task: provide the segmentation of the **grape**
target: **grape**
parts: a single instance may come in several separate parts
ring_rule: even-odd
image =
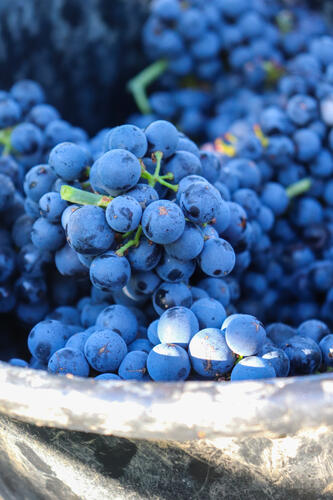
[[[175,381],[186,380],[190,371],[190,361],[187,352],[180,346],[172,344],[163,344],[163,343],[155,346],[149,353],[147,361],[147,367],[150,377],[155,381]]]
[[[99,207],[86,205],[76,210],[70,215],[67,225],[66,234],[68,243],[75,251],[84,254],[93,255],[97,255],[111,248],[114,242],[114,233],[107,223],[104,210]]]
[[[135,155],[136,157],[141,158],[146,154],[148,145],[146,136],[145,136],[144,132],[137,127],[132,125],[124,125],[113,128],[110,132],[108,136],[108,149],[124,149],[129,151]]]
[[[118,372],[119,376],[123,379],[128,380],[144,380],[147,371],[146,366],[147,358],[148,356],[146,352],[135,350],[128,353],[123,359],[119,367]]]
[[[84,351],[85,356],[91,366],[96,370],[100,372],[112,372],[117,371],[120,365],[127,353],[127,347],[125,342],[118,333],[111,329],[100,329],[91,334],[88,338],[85,344]]]
[[[124,149],[115,149],[107,152],[98,159],[96,163],[97,174],[102,186],[110,195],[115,196],[129,190],[137,184],[141,174],[141,169],[140,162],[134,154]]]
[[[218,377],[227,373],[232,367],[234,363],[234,355],[226,343],[223,332],[216,328],[204,328],[194,335],[189,345],[189,353],[193,368],[200,375],[209,378]]]
[[[93,285],[104,291],[116,291],[122,289],[128,282],[130,278],[131,272],[130,264],[125,257],[121,257],[112,251],[108,251],[95,258],[92,262],[90,268],[90,278]]]
[[[110,202],[106,210],[106,220],[110,227],[115,231],[123,233],[137,229],[138,226],[141,220],[142,213],[142,209],[138,201],[131,196],[123,195],[124,196],[119,196]]]
[[[231,373],[231,381],[252,380],[259,379],[272,378],[276,377],[276,373],[273,367],[268,360],[255,356],[250,356],[243,359],[236,364]]]
[[[87,151],[80,146],[70,142],[62,142],[53,148],[50,153],[49,160],[49,164],[59,177],[60,177],[66,181],[73,181],[80,178],[85,168],[88,167],[91,161],[90,157]]]
[[[167,200],[160,200],[150,203],[143,212],[142,221],[142,225],[143,231],[146,237],[155,243],[164,244],[172,243],[178,239],[182,234],[185,228],[185,219],[183,213],[177,205]]]
[[[69,373],[70,374],[82,377],[87,377],[89,374],[89,366],[83,353],[79,350],[67,347],[65,347],[58,350],[53,354],[49,360],[48,365],[48,371],[51,373],[64,375]]]

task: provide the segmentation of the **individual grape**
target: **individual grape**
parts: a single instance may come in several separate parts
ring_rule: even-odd
[[[128,195],[136,200],[140,205],[143,211],[150,203],[159,199],[157,191],[152,187],[148,185],[139,183],[133,188],[127,192]]]
[[[189,346],[189,354],[193,369],[200,375],[206,378],[220,377],[230,371],[234,364],[235,360],[234,355],[226,343],[224,334],[218,328],[206,328],[201,330],[192,337]]]
[[[319,343],[321,339],[330,333],[328,326],[323,322],[315,319],[312,319],[302,322],[295,333],[301,337],[309,338],[313,340],[318,343]]]
[[[160,246],[154,243],[145,237],[141,237],[138,246],[130,248],[127,256],[130,263],[132,269],[138,271],[149,271],[155,268],[159,262],[162,254],[162,250]]]
[[[155,291],[153,297],[153,306],[156,312],[160,315],[166,310],[172,307],[179,306],[190,308],[192,304],[192,297],[190,289],[183,283],[162,283]]]
[[[77,278],[87,276],[87,267],[80,262],[79,255],[67,244],[55,252],[55,264],[57,269],[61,275],[66,276],[72,276]]]
[[[322,356],[321,351],[318,345],[314,340],[296,335],[287,340],[281,347],[290,359],[290,375],[302,375],[314,373],[319,367],[322,361]]]
[[[190,372],[190,361],[187,352],[180,346],[172,344],[158,344],[149,353],[147,361],[147,367],[150,377],[155,381],[175,381],[186,380]]]
[[[176,283],[182,281],[187,282],[193,274],[196,266],[195,261],[181,261],[165,254],[164,255],[159,263],[156,268],[156,272],[161,279],[167,282]]]
[[[321,349],[323,365],[324,369],[331,368],[332,368],[333,364],[333,335],[331,334],[327,334],[329,335],[326,335],[320,340],[319,345],[320,349]]]
[[[147,370],[146,365],[148,354],[145,352],[139,350],[129,351],[126,355],[119,366],[118,373],[121,378],[125,380],[144,380],[146,375]]]
[[[204,273],[213,277],[223,277],[230,273],[234,267],[236,258],[232,246],[225,240],[221,238],[216,239],[209,239],[205,241],[203,249],[198,259],[199,264]]]
[[[169,122],[163,120],[153,121],[145,130],[145,132],[148,142],[149,153],[153,153],[159,151],[163,152],[163,157],[167,158],[173,155],[176,151],[178,145],[179,137],[176,127]]]
[[[12,99],[8,98],[0,101],[0,128],[2,129],[14,126],[18,123],[21,117],[21,110],[19,105]]]
[[[25,177],[24,184],[24,190],[27,197],[33,201],[38,203],[40,198],[51,190],[53,184],[56,179],[56,175],[48,165],[38,165],[31,168],[27,173]]]
[[[50,251],[52,252],[58,250],[64,244],[65,240],[65,236],[63,230],[60,225],[52,224],[45,219],[46,218],[41,217],[35,221],[32,227],[31,234],[31,239],[33,244],[38,248],[44,251]]]
[[[195,301],[192,306],[191,310],[196,316],[199,322],[200,329],[211,328],[221,328],[222,324],[226,317],[226,313],[225,309],[221,303],[215,299],[207,297],[208,298],[201,298]],[[192,296],[193,294],[193,287],[192,289]]]
[[[157,325],[157,335],[161,343],[174,344],[180,345],[182,347],[187,347],[193,336],[199,329],[199,323],[194,313],[190,309],[180,306],[175,307],[171,307],[162,314]]]
[[[136,292],[146,295],[151,296],[157,287],[160,283],[160,279],[154,272],[150,271],[145,271],[147,272],[141,271],[143,272],[139,272],[132,274],[130,282],[131,285]]]
[[[145,156],[148,146],[147,139],[145,133],[140,129],[134,125],[124,125],[113,128],[109,133],[107,142],[108,144],[108,149],[124,149],[129,151],[134,154],[137,158],[141,158]]]
[[[180,237],[184,231],[185,227],[185,218],[180,208],[174,203],[168,200],[158,200],[148,205],[148,207],[144,210],[142,218],[142,225],[143,231],[146,237],[155,243],[166,245],[165,244],[173,243]]]
[[[56,351],[51,357],[48,362],[48,370],[50,373],[59,374],[63,375],[70,374],[82,377],[87,377],[89,374],[89,366],[83,353],[79,350],[73,348],[65,347]]]
[[[204,244],[204,235],[200,228],[192,223],[186,222],[184,231],[180,237],[174,242],[163,246],[165,250],[170,256],[179,260],[186,261],[192,260],[198,256],[201,252],[203,248]]]
[[[96,322],[96,326],[104,330],[104,328],[113,330],[121,336],[125,341],[127,345],[133,342],[136,337],[137,332],[138,328],[138,323],[136,318],[133,312],[129,308],[122,305],[115,304],[117,305],[111,305],[103,309],[98,316]]]
[[[149,340],[145,338],[136,338],[132,343],[128,345],[128,351],[130,352],[137,351],[141,351],[147,354],[148,354],[153,347],[153,343],[152,345]]]
[[[123,195],[115,198],[108,204],[106,211],[106,220],[109,225],[114,231],[123,233],[137,229],[140,223],[142,214],[142,209],[138,201],[130,196]]]
[[[126,257],[121,257],[111,251],[107,251],[94,259],[90,267],[90,278],[93,285],[104,291],[116,291],[122,289],[129,281],[131,274],[131,270],[130,265]]]
[[[100,372],[113,372],[117,371],[122,361],[125,357],[127,353],[127,347],[125,342],[118,333],[111,329],[100,329],[91,334],[87,340],[84,349],[85,356],[91,367]]]
[[[290,368],[290,361],[286,353],[282,349],[278,349],[273,347],[269,350],[263,354],[262,353],[262,358],[269,361],[273,367],[276,373],[276,377],[284,377],[288,376]]]
[[[95,165],[97,176],[97,182],[100,183],[103,189],[112,196],[116,196],[125,192],[134,187],[138,182],[141,175],[141,166],[137,157],[132,153],[124,149],[115,149],[105,153],[96,161]],[[91,170],[90,175],[93,174]]]
[[[46,218],[49,222],[54,223],[60,222],[61,218],[63,212],[67,206],[67,202],[62,199],[59,193],[50,192],[45,194],[40,198],[39,203],[40,213],[42,217]]]
[[[222,328],[225,333],[226,342],[232,351],[241,356],[251,356],[257,354],[260,350],[266,338],[266,332],[261,323],[250,315],[245,314],[236,315],[227,325],[222,325]]]
[[[27,120],[37,126],[41,129],[44,130],[51,121],[60,119],[60,115],[56,108],[48,104],[37,104],[33,106],[27,116]]]
[[[37,162],[40,156],[44,143],[44,138],[42,133],[39,128],[32,124],[28,123],[21,123],[15,127],[11,135],[11,144],[13,149],[22,156],[28,156],[37,155]]]
[[[85,170],[91,163],[91,159],[89,153],[82,147],[76,144],[69,142],[62,142],[53,148],[50,153],[49,160],[49,164],[58,176],[67,181],[73,181],[80,178]]]
[[[32,80],[24,79],[26,80],[21,80],[15,83],[10,90],[11,96],[18,102],[25,114],[34,106],[38,104],[42,104],[44,102],[45,98],[44,92],[41,86],[36,82]]]
[[[38,323],[35,326],[31,331],[28,338],[28,348],[32,355],[42,363],[47,363],[50,358],[55,352],[63,347],[66,343],[71,334],[70,330],[67,326],[56,320],[49,319]]]
[[[276,373],[273,367],[268,360],[266,360],[257,356],[250,356],[241,360],[236,364],[231,373],[231,381],[252,380],[270,378],[276,377]]]
[[[173,173],[173,181],[178,184],[180,180],[187,176],[192,175],[199,175],[201,172],[201,163],[199,158],[195,155],[190,152],[186,151],[176,151],[174,155],[164,164],[163,169],[164,173]]]
[[[95,377],[95,380],[115,380],[119,381],[122,379],[119,376],[113,373],[104,373]]]
[[[155,319],[157,320],[152,321],[148,327],[147,332],[147,337],[150,343],[154,346],[160,343],[160,340],[158,336],[157,331],[159,319]]]
[[[219,206],[225,203],[222,199],[219,192],[211,185],[207,183],[196,182],[188,186],[182,193],[179,200],[180,206],[187,218],[194,223],[204,223],[212,221],[218,212]]]
[[[86,205],[73,212],[70,216],[67,225],[66,236],[69,244],[77,253],[92,255],[97,255],[111,248],[114,242],[114,233],[107,223],[104,210],[101,208],[96,206]]]

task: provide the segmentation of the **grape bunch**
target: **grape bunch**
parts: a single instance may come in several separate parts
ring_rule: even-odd
[[[322,16],[306,7],[292,7],[279,0],[253,0],[249,1],[215,0],[210,2],[191,0],[185,3],[178,0],[157,0],[151,3],[150,15],[142,31],[143,47],[148,59],[154,62],[129,83],[129,87],[143,116],[131,117],[132,122],[144,127],[152,120],[159,118],[175,121],[183,132],[199,139],[213,139],[226,131],[236,119],[252,110],[270,97],[268,89],[274,89],[281,76],[288,71],[289,60],[308,48],[314,38],[326,34],[328,30]],[[153,92],[147,98],[145,89],[154,82]]]
[[[25,175],[32,166],[36,165],[35,170],[44,180],[44,186],[48,185],[48,191],[52,191],[56,177],[53,173],[47,177],[45,167],[50,151],[58,142],[69,140],[82,144],[86,143],[88,136],[83,130],[72,126],[61,118],[57,109],[46,103],[44,91],[38,83],[30,80],[23,80],[14,84],[9,91],[0,90],[0,218],[1,228],[0,251],[0,313],[5,321],[16,316],[24,325],[32,325],[44,318],[52,306],[77,300],[79,296],[77,284],[73,280],[70,290],[64,279],[51,268],[52,256],[50,252],[35,247],[31,239],[32,227],[41,210],[48,210],[48,204],[38,207],[39,197],[33,194],[35,179],[24,185]],[[16,322],[12,328],[17,328]]]

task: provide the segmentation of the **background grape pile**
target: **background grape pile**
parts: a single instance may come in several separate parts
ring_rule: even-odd
[[[0,347],[2,359],[19,366],[104,379],[171,381],[184,380],[238,380],[318,373],[333,368],[333,174],[333,40],[322,17],[304,7],[289,7],[279,2],[217,0],[208,4],[202,1],[155,0],[142,33],[144,49],[152,64],[129,82],[129,88],[143,113],[130,116],[127,124],[101,130],[93,137],[62,119],[56,108],[45,103],[45,93],[37,82],[22,80],[0,94],[0,217],[0,309],[4,326]]]

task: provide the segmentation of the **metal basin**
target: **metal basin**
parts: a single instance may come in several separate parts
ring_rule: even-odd
[[[333,443],[333,375],[325,375],[236,383],[190,382],[176,384],[164,383],[109,382],[99,383],[93,380],[49,375],[45,372],[11,367],[0,363],[0,441],[1,445],[0,468],[0,493],[4,499],[96,499],[112,498],[167,499],[182,498],[237,499],[246,497],[250,499],[329,499],[333,497],[332,449]]]

